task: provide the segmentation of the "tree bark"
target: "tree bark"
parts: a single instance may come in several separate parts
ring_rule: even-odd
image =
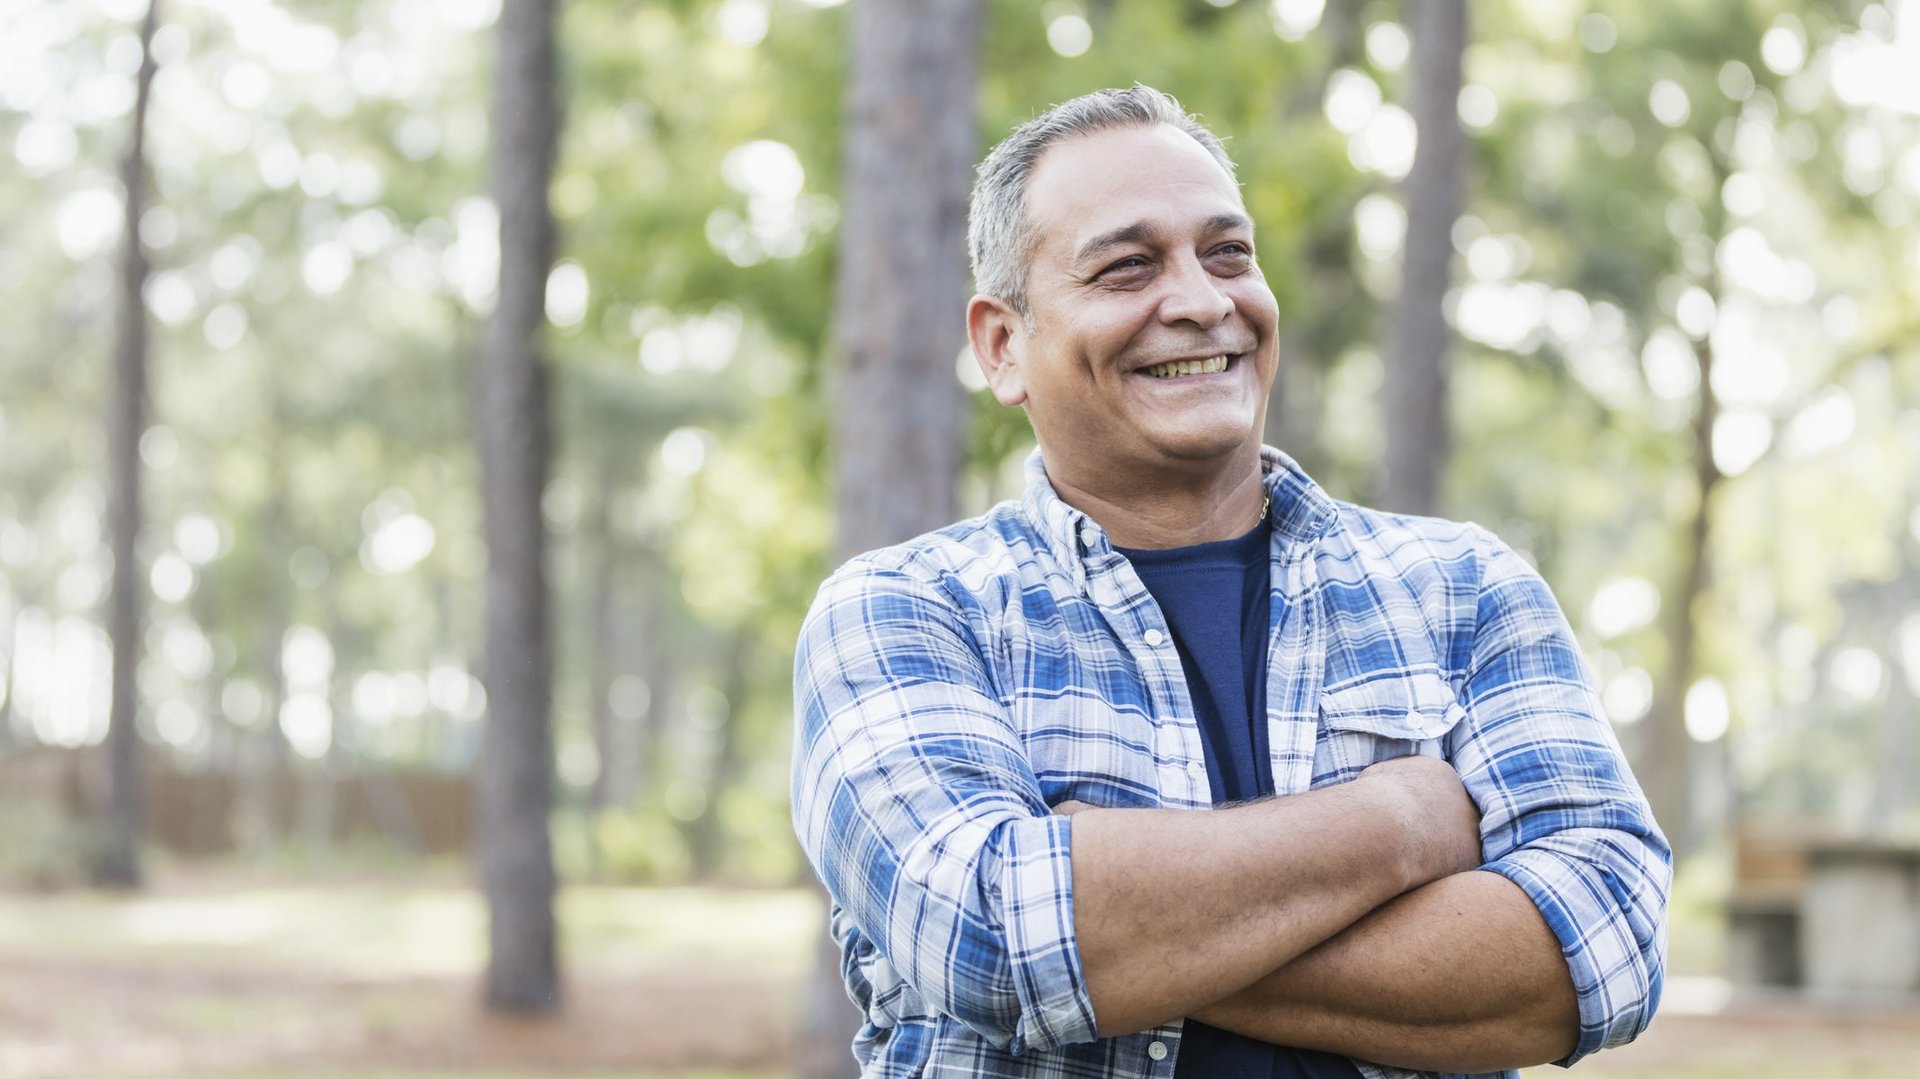
[[[479,360],[476,424],[487,548],[485,682],[488,704],[477,775],[480,868],[489,909],[489,958],[483,995],[488,1008],[503,1013],[548,1013],[558,1009],[560,992],[553,904],[557,886],[548,820],[553,798],[553,749],[550,723],[552,662],[542,500],[550,457],[548,377],[541,353],[546,281],[557,243],[548,196],[561,122],[555,48],[556,0],[506,0],[500,13],[491,169],[500,222],[500,276],[496,308]]]
[[[839,490],[840,553],[845,557],[950,522],[956,511],[956,482],[964,450],[965,397],[954,370],[965,337],[966,261],[964,242],[967,193],[973,164],[975,63],[981,22],[977,0],[898,0],[852,5],[852,70],[846,102],[846,156],[836,322],[844,358],[835,403]]]
[[[1441,308],[1450,284],[1453,225],[1460,211],[1465,140],[1457,111],[1467,30],[1465,0],[1421,0],[1408,6],[1412,42],[1413,112],[1418,135],[1414,162],[1405,184],[1407,227],[1400,292],[1394,306],[1392,342],[1385,395],[1387,440],[1382,491],[1384,508],[1423,515],[1436,513],[1450,440],[1447,421],[1447,353],[1451,335]]]
[[[838,480],[838,553],[841,559],[951,522],[957,511],[957,482],[964,455],[966,400],[954,372],[964,335],[966,201],[974,163],[976,62],[983,19],[979,0],[892,0],[851,5],[851,69],[845,105],[845,161],[836,324],[844,360],[834,401]],[[848,1004],[837,951],[823,932],[807,994],[799,1072],[808,1079],[855,1075],[849,1048],[860,1018]]]
[[[157,23],[158,0],[150,0],[140,31],[141,55],[130,135],[121,167],[125,196],[118,299],[114,374],[108,422],[110,489],[107,513],[113,568],[106,623],[111,644],[111,697],[107,743],[109,786],[107,832],[95,874],[97,882],[108,887],[137,888],[142,882],[140,847],[144,808],[136,674],[142,649],[145,581],[137,547],[142,520],[139,446],[148,413],[148,329],[143,294],[149,266],[138,229],[146,204],[145,123],[155,68],[152,43]]]

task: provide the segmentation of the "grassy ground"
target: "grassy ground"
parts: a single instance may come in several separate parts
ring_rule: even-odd
[[[15,1079],[141,1076],[311,1076],[670,1075],[678,1079],[730,1079],[767,1074],[787,1058],[798,981],[819,911],[806,893],[577,887],[567,890],[560,906],[567,1001],[562,1018],[549,1023],[491,1020],[476,1006],[475,973],[483,964],[483,910],[470,890],[456,883],[345,882],[314,887],[189,880],[163,883],[146,896],[0,894],[0,1075]]]
[[[0,894],[0,1075],[15,1079],[116,1079],[135,1076],[321,1079],[495,1079],[534,1075],[676,1079],[775,1079],[787,1073],[800,982],[820,913],[808,892],[573,887],[561,902],[568,1007],[554,1022],[508,1022],[486,1017],[475,1002],[475,972],[482,965],[483,910],[459,879],[359,879],[300,885],[202,875],[166,879],[144,896]],[[1868,1012],[1825,1011],[1791,999],[1725,1000],[1724,986],[1700,978],[1719,960],[1709,876],[1693,873],[1676,888],[1672,951],[1675,980],[1661,1017],[1637,1044],[1582,1061],[1575,1076],[1693,1079],[1910,1079],[1920,1075],[1920,1003]],[[1567,1074],[1547,1067],[1529,1072],[1529,1079]]]
[[[459,884],[429,885],[379,882],[332,885],[164,885],[156,894],[130,897],[90,892],[43,896],[0,896],[0,957],[79,960],[204,960],[230,964],[376,976],[462,975],[476,969],[484,957],[484,910],[476,891]],[[577,886],[563,891],[559,911],[565,960],[598,971],[699,960],[731,965],[751,963],[772,979],[798,976],[806,956],[803,938],[819,919],[818,906],[805,893],[782,891],[743,892]]]

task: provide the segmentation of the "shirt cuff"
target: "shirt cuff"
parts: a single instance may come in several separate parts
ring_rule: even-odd
[[[1571,1055],[1555,1063],[1565,1068],[1596,1050],[1627,1043],[1646,1027],[1658,1002],[1660,987],[1659,942],[1637,940],[1621,898],[1604,878],[1612,876],[1604,868],[1583,866],[1556,851],[1522,848],[1480,868],[1511,880],[1528,895],[1561,945],[1577,996],[1580,1024],[1579,1039]]]
[[[1001,885],[1004,928],[1021,1014],[1009,1050],[1015,1054],[1096,1040],[1096,1029],[1078,952],[1073,919],[1070,819],[1064,816],[1023,817],[1008,823]]]

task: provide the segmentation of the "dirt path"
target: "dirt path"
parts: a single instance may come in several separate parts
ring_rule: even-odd
[[[699,1069],[768,1077],[780,1075],[792,1037],[793,984],[740,972],[703,972],[679,966],[573,979],[565,1012],[555,1021],[507,1021],[485,1017],[475,1005],[469,978],[361,979],[273,970],[36,961],[0,963],[0,1074],[15,1079],[117,1079],[121,1077],[406,1073],[530,1075],[673,1073]],[[1638,1043],[1590,1058],[1571,1074],[1607,1077],[1851,1077],[1901,1079],[1920,1076],[1920,1008],[1851,1014],[1779,1001],[1744,1004],[1719,1015],[1664,1014]]]
[[[488,1017],[476,1006],[471,979],[421,978],[369,980],[278,971],[33,962],[0,964],[0,1075],[13,1079],[79,1079],[236,1074],[407,1072],[554,1074],[709,1069],[766,1072],[778,1069],[791,1038],[791,1003],[781,987],[733,972],[707,973],[678,969],[570,979],[564,1013],[551,1021],[513,1021]]]
[[[572,888],[564,908],[569,976],[564,1013],[549,1021],[510,1021],[485,1016],[475,998],[484,917],[469,891],[453,885],[354,885],[168,889],[144,897],[0,895],[0,1078],[39,1079],[343,1077],[672,1076],[688,1079],[776,1079],[789,1061],[800,985],[819,911],[809,893]],[[1821,1007],[1793,998],[1727,999],[1725,986],[1710,979],[1672,979],[1662,1015],[1637,1043],[1584,1060],[1571,1075],[1654,1079],[1920,1079],[1920,999],[1872,1009]],[[1542,1067],[1527,1079],[1557,1079],[1562,1070]]]
[[[1854,1079],[1915,1079],[1920,1076],[1920,1005],[1866,1013],[1847,1014],[1799,1002],[1738,1003],[1718,1015],[1660,1015],[1640,1039],[1628,1046],[1594,1055],[1564,1074],[1558,1069],[1540,1069],[1538,1075],[1567,1074],[1576,1077],[1697,1077],[1701,1079],[1819,1079],[1833,1076]]]

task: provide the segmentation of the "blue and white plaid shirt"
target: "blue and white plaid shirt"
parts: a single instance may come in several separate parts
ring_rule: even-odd
[[[830,921],[850,993],[866,1019],[853,1047],[867,1077],[1172,1077],[1182,1023],[1098,1041],[1072,922],[1071,821],[1048,808],[1069,798],[1097,806],[1207,809],[1212,800],[1199,732],[1180,661],[1162,614],[1130,566],[1091,519],[1057,498],[1035,453],[1023,501],[850,562],[821,587],[797,649],[793,817],[805,851],[834,899]],[[1508,877],[1532,898],[1561,942],[1578,995],[1582,1031],[1573,1058],[1632,1039],[1649,1023],[1661,992],[1670,855],[1598,704],[1572,634],[1545,584],[1518,555],[1478,526],[1384,514],[1333,501],[1288,458],[1269,448],[1262,457],[1273,505],[1271,626],[1266,709],[1275,790],[1283,795],[1347,781],[1374,761],[1421,752],[1451,761],[1480,810],[1485,869]],[[1360,1062],[1369,1079],[1420,1074]]]

